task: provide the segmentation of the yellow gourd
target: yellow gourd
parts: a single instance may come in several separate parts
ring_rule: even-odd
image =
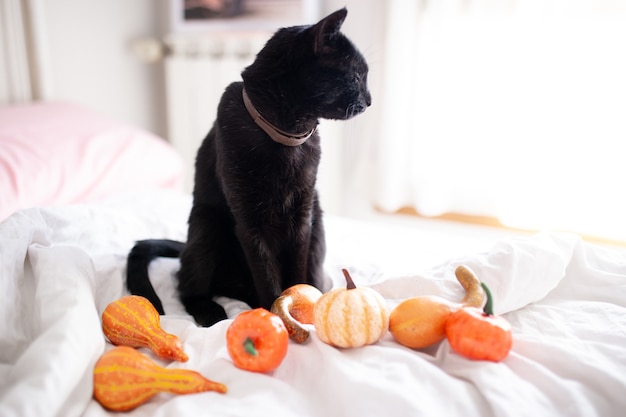
[[[188,355],[184,352],[182,344],[176,335],[166,333],[160,326],[160,316],[150,301],[143,297],[135,295],[129,295],[112,302],[106,307],[102,315],[102,325],[104,334],[113,344],[134,347],[147,347],[163,359],[175,360],[183,362],[188,361]]]
[[[387,333],[389,319],[389,313],[384,299],[379,293],[370,288],[357,288],[347,270],[343,269],[347,284],[346,288],[337,288],[321,296],[314,305],[314,327],[319,338],[326,343],[337,347],[348,348],[359,347],[377,342]]]
[[[94,369],[94,398],[105,408],[114,411],[125,411],[130,410],[144,403],[162,391],[174,394],[187,394],[208,391],[215,391],[221,393],[227,393],[227,386],[207,379],[195,371],[182,369],[169,369],[159,366],[146,356],[131,347],[123,346],[118,346],[104,353],[97,362]]]

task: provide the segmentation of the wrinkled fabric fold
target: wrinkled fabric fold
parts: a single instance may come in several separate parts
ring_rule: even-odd
[[[326,218],[329,254],[324,268],[334,287],[343,286],[341,268],[349,269],[357,286],[371,286],[385,296],[390,309],[407,297],[432,294],[459,300],[464,294],[453,273],[459,263],[468,266],[493,289],[496,313],[502,315],[512,324],[514,339],[512,353],[500,363],[467,360],[453,352],[446,341],[418,351],[399,346],[389,333],[377,344],[357,349],[337,349],[320,342],[312,325],[309,343],[301,345],[290,342],[288,353],[280,367],[271,374],[254,374],[235,368],[227,353],[225,335],[230,319],[208,328],[198,328],[177,300],[175,275],[180,263],[175,259],[160,259],[151,264],[150,275],[168,313],[160,319],[164,329],[180,337],[190,361],[183,363],[161,361],[144,348],[140,350],[165,367],[189,368],[228,386],[228,395],[209,393],[181,396],[159,395],[126,415],[131,416],[209,415],[335,416],[342,415],[461,415],[465,416],[538,415],[562,416],[619,415],[626,405],[626,255],[623,250],[592,245],[574,235],[548,233],[496,240],[487,246],[484,238],[462,240],[433,229],[406,228],[390,231],[374,223],[331,217]],[[0,223],[0,288],[5,298],[0,306],[0,416],[110,416],[92,397],[92,371],[99,354],[112,347],[101,333],[100,315],[108,303],[125,294],[125,264],[128,251],[136,239],[161,238],[184,240],[191,199],[177,194],[159,193],[131,196],[102,204],[25,210]],[[221,299],[231,318],[248,307],[233,300]]]

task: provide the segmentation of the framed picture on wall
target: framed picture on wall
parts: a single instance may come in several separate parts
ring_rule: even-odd
[[[170,0],[170,32],[202,31],[222,31],[275,30],[281,27],[313,23],[320,18],[321,0]]]

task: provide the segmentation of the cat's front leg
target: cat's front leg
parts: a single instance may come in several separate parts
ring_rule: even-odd
[[[275,299],[279,296],[283,289],[281,285],[281,267],[279,259],[279,240],[272,237],[276,233],[268,233],[268,229],[273,227],[267,224],[262,228],[243,227],[240,223],[236,230],[249,270],[252,276],[252,283],[256,292],[259,306],[269,309]]]
[[[283,257],[283,278],[282,285],[283,289],[296,284],[307,283],[316,287],[322,290],[323,278],[323,264],[325,253],[325,240],[322,213],[316,198],[310,203],[311,209],[300,212],[297,223],[299,228],[293,232],[292,244],[285,248],[286,256]]]
[[[323,220],[323,215],[317,197],[314,202],[311,220],[311,229],[309,250],[308,250],[306,283],[314,286],[324,292],[324,274],[323,265],[326,251],[325,236],[325,232]]]

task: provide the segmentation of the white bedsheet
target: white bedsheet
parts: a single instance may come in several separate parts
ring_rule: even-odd
[[[323,344],[313,332],[309,342],[301,346],[290,341],[288,354],[281,366],[271,374],[257,374],[235,369],[225,349],[225,335],[230,319],[205,329],[196,327],[174,297],[173,275],[179,266],[177,260],[157,260],[150,271],[168,314],[161,319],[164,330],[179,335],[190,358],[185,364],[162,362],[145,350],[141,350],[165,366],[190,368],[229,386],[228,394],[207,393],[181,396],[161,394],[127,414],[134,416],[213,415],[288,416],[502,416],[525,415],[550,416],[618,416],[626,409],[626,255],[623,250],[595,246],[569,234],[541,234],[490,243],[428,228],[387,227],[339,218],[326,219],[328,247],[326,270],[334,285],[342,285],[340,268],[348,267],[358,285],[371,285],[382,293],[392,309],[400,300],[414,295],[437,294],[457,300],[463,295],[452,271],[460,262],[469,266],[492,288],[496,301],[496,313],[504,315],[513,325],[514,343],[510,355],[501,364],[467,360],[452,352],[446,341],[424,350],[412,350],[396,344],[390,334],[377,344],[347,351]],[[99,355],[111,345],[106,342],[100,327],[100,314],[108,303],[123,295],[126,254],[137,238],[170,238],[184,240],[190,199],[174,193],[160,193],[94,205],[35,209],[18,212],[0,225],[0,416],[99,416],[111,414],[92,399],[92,369]],[[239,303],[225,303],[231,316],[246,307]]]

